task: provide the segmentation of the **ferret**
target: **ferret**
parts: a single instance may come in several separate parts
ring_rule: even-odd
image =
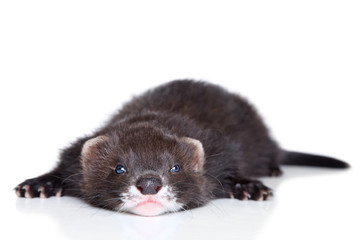
[[[235,198],[241,200],[268,200],[272,195],[272,190],[256,178],[266,176],[281,176],[280,164],[316,166],[339,168],[350,167],[347,163],[333,158],[287,151],[282,149],[271,137],[268,129],[255,109],[247,100],[220,87],[206,82],[189,80],[176,80],[150,90],[127,103],[102,127],[93,133],[79,139],[61,152],[58,164],[52,171],[38,177],[26,180],[16,187],[15,192],[20,197],[33,198],[38,197],[47,198],[53,196],[72,196],[80,198],[92,206],[145,216],[153,216],[201,207],[213,199],[224,198]]]

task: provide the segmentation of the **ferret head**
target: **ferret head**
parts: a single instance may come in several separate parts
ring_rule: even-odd
[[[92,205],[117,211],[128,212],[145,216],[154,216],[169,212],[173,212],[204,204],[206,200],[204,192],[205,179],[203,167],[204,163],[204,151],[201,142],[195,139],[186,137],[177,137],[166,134],[159,130],[139,127],[130,131],[116,132],[98,136],[87,141],[83,146],[81,157],[83,175],[82,188],[84,199]]]

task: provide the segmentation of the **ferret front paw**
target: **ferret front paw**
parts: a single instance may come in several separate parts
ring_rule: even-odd
[[[58,197],[62,196],[62,182],[58,177],[51,175],[44,175],[39,177],[31,179],[26,180],[15,188],[16,195],[19,197],[32,198],[38,197],[43,198],[47,198],[53,196],[58,196]]]
[[[266,186],[261,182],[256,180],[244,180],[235,184],[234,194],[233,194],[235,198],[242,200],[254,200],[259,201],[268,200],[272,194],[272,190]]]

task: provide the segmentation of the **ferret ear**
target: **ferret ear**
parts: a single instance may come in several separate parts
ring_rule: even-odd
[[[182,140],[193,148],[193,151],[194,155],[190,163],[191,168],[196,172],[202,172],[205,161],[205,154],[204,149],[202,144],[199,140],[187,137],[183,137]]]
[[[106,136],[97,136],[99,137],[92,138],[86,141],[83,146],[81,153],[81,158],[83,166],[88,164],[87,163],[92,159],[94,159],[98,158],[99,150],[108,140],[108,137]]]

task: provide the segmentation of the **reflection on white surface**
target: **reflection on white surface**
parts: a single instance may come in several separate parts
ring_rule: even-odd
[[[269,201],[262,202],[248,201],[241,201],[234,199],[222,199],[213,201],[204,207],[189,211],[176,213],[155,217],[143,217],[94,208],[77,199],[69,197],[58,198],[54,197],[47,199],[26,199],[22,198],[16,200],[16,209],[23,215],[36,215],[41,224],[46,226],[50,222],[54,222],[58,232],[54,235],[60,239],[109,239],[190,239],[216,239],[220,238],[231,239],[255,239],[267,224],[270,216],[280,208],[278,203],[282,201],[277,196],[278,185],[284,181],[288,181],[300,177],[304,178],[314,176],[318,177],[333,176],[342,171],[325,169],[310,168],[286,167],[284,176],[279,178],[267,178],[263,179],[266,185],[274,189],[276,196]],[[40,214],[44,218],[39,218]]]
[[[68,239],[97,239],[107,236],[111,238],[124,239],[184,239],[196,236],[201,238],[210,234],[214,237],[221,237],[224,231],[228,232],[230,238],[236,239],[236,230],[241,231],[243,236],[255,236],[272,208],[273,202],[255,202],[224,199],[214,201],[202,208],[155,217],[144,217],[98,209],[89,206],[77,199],[69,197],[57,198],[54,197],[49,199],[17,199],[16,204],[16,208],[23,213],[32,214],[43,214],[50,215],[56,223],[64,236]],[[255,224],[259,228],[252,228]]]

